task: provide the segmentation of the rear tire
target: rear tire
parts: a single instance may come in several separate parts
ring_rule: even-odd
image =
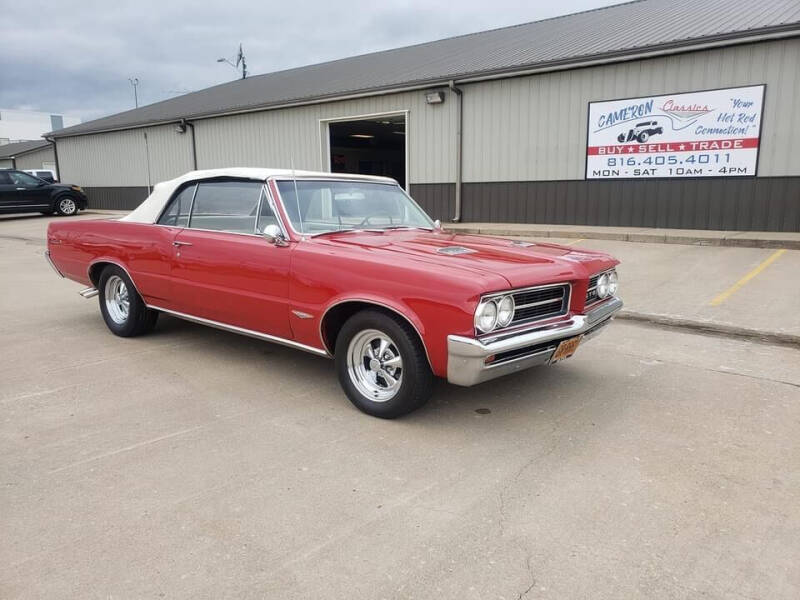
[[[123,337],[133,337],[152,331],[157,321],[159,313],[147,307],[124,270],[116,265],[109,265],[101,273],[98,284],[100,310],[108,328],[116,335]]]
[[[390,419],[410,413],[425,404],[432,394],[433,376],[422,343],[414,330],[404,320],[376,310],[366,310],[353,315],[344,325],[336,338],[335,359],[337,372],[341,386],[352,403],[361,411],[376,417]]]
[[[61,216],[73,216],[77,214],[79,209],[77,200],[73,197],[68,195],[64,195],[56,199],[55,204],[55,211]]]

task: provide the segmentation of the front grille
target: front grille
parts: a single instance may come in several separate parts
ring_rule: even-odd
[[[515,314],[510,326],[537,320],[541,320],[567,314],[569,299],[569,284],[561,284],[554,286],[547,286],[539,288],[532,288],[512,293],[515,303]]]
[[[602,273],[598,273],[590,278],[585,303],[587,306],[597,301],[598,299],[596,288],[597,284],[599,278]]]

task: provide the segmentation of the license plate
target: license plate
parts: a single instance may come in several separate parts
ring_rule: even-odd
[[[560,343],[548,363],[553,364],[564,359],[571,357],[577,349],[583,336],[582,335],[564,340]]]

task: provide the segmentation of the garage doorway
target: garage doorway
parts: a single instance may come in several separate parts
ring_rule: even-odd
[[[399,113],[364,117],[355,117],[327,122],[328,167],[331,172],[387,176],[396,179],[402,188],[407,188],[408,173],[407,148],[407,113]]]

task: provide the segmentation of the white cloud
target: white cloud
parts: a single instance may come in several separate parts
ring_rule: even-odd
[[[3,33],[0,44],[0,108],[30,107],[40,110],[74,113],[89,119],[133,108],[133,92],[127,78],[138,77],[140,106],[234,79],[237,75],[229,66],[215,62],[219,56],[233,57],[240,41],[244,45],[249,71],[253,75],[535,20],[616,3],[618,0],[564,0],[555,4],[516,0],[461,0],[456,4],[414,0],[353,1],[339,4],[319,0],[293,3],[234,0],[210,3],[181,0],[144,0],[109,2],[53,2],[33,0],[26,3],[26,11],[7,11],[3,20]]]

